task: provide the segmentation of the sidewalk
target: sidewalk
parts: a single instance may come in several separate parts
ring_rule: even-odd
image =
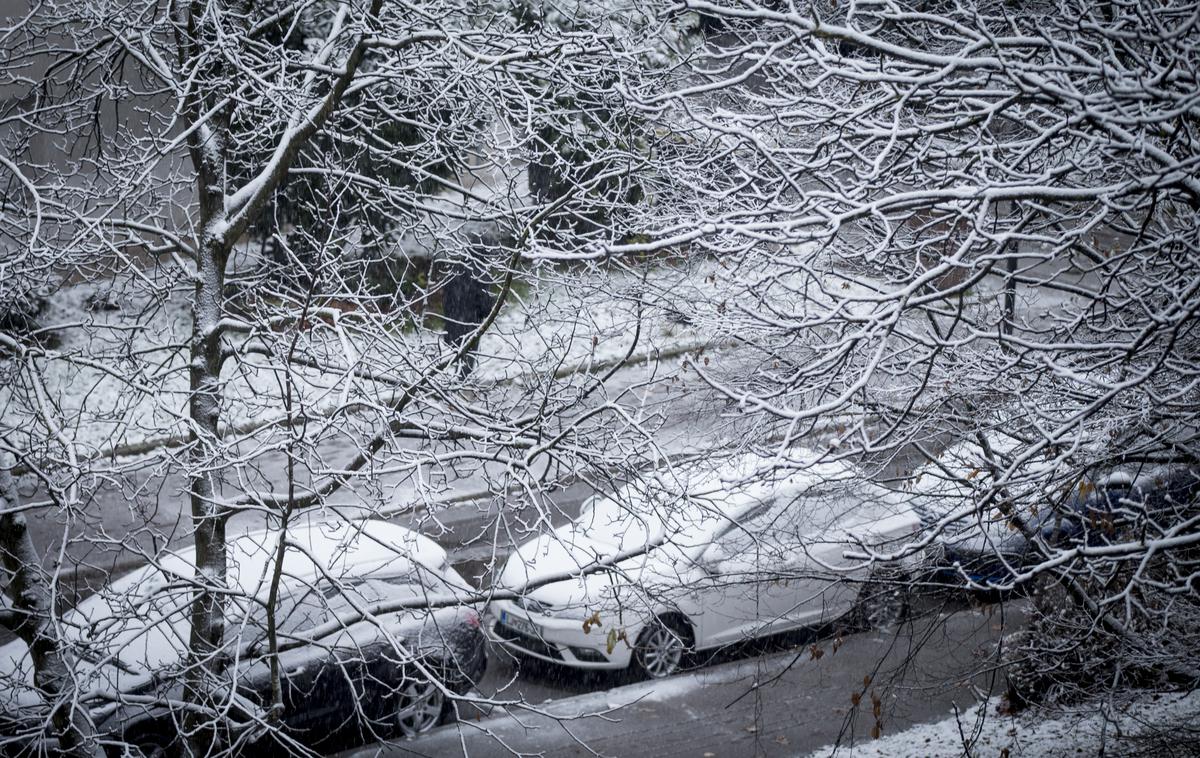
[[[997,697],[936,723],[920,725],[901,733],[865,744],[853,751],[838,751],[839,758],[926,758],[931,745],[960,745],[966,738],[971,744],[970,756],[1010,756],[1014,758],[1060,758],[1064,756],[1170,756],[1192,758],[1200,754],[1200,691],[1182,692],[1127,689],[1112,699],[1094,700],[1056,706],[1050,712],[1028,711],[1014,717],[996,716]]]
[[[506,713],[500,708],[490,717],[447,725],[416,741],[356,750],[347,756],[511,756],[515,753],[554,756],[640,756],[706,758],[803,755],[838,741],[870,742],[873,725],[871,693],[880,696],[883,734],[897,733],[911,725],[942,720],[956,706],[965,710],[977,702],[975,687],[996,693],[1003,681],[986,672],[1003,628],[1023,624],[1024,618],[1009,607],[1005,618],[997,611],[963,610],[940,619],[926,618],[896,633],[863,633],[847,637],[835,653],[832,638],[796,638],[796,649],[720,663],[662,681],[631,684],[533,706],[541,712],[515,708]],[[864,692],[863,680],[872,677],[856,709],[851,695]],[[499,692],[496,699],[515,699],[516,694]],[[555,675],[523,672],[522,677]],[[822,652],[814,659],[812,644]],[[931,744],[929,755],[941,755]],[[951,745],[945,755],[958,755]]]

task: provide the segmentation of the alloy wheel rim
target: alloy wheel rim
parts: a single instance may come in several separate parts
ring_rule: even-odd
[[[399,706],[396,712],[396,719],[404,737],[413,737],[429,731],[437,725],[443,709],[445,697],[441,689],[431,682],[414,680],[405,685],[400,691]]]
[[[653,678],[662,678],[677,672],[683,653],[683,644],[678,635],[664,626],[658,626],[648,634],[640,651],[642,665],[646,672]]]
[[[152,740],[141,744],[136,744],[135,754],[139,754],[145,758],[158,758],[168,756],[169,752],[167,746],[156,740]]]

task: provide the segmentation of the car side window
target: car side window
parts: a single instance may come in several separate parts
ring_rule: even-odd
[[[772,499],[760,502],[727,526],[715,539],[719,553],[726,558],[734,558],[757,552],[761,549],[764,539],[770,540],[771,514],[777,509],[777,502]]]
[[[295,594],[283,600],[281,607],[276,614],[278,626],[282,634],[292,634],[306,632],[330,620],[340,607],[346,604],[337,594],[330,598],[325,598],[324,593],[306,588],[296,588]]]
[[[727,544],[726,549],[730,552],[753,550],[760,554],[786,559],[806,544],[824,535],[837,520],[838,510],[855,505],[843,486],[839,485],[832,489],[782,494],[753,509],[739,520],[737,525],[726,533]]]
[[[345,618],[359,608],[368,608],[382,601],[421,596],[422,588],[416,584],[417,576],[407,575],[334,583],[323,579],[312,585],[287,583],[280,587],[276,616],[277,631],[282,636],[303,635],[319,626],[339,618]],[[244,625],[243,637],[247,639],[265,639],[267,631],[267,608],[262,600],[250,600],[243,598],[236,604],[242,612],[231,614],[229,621],[232,626],[240,628]]]
[[[737,534],[752,533],[762,516],[771,508],[773,501],[762,501],[729,523],[718,535],[719,540],[735,540]]]

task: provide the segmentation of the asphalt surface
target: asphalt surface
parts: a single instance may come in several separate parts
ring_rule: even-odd
[[[696,670],[662,683],[631,684],[625,674],[586,674],[515,659],[496,648],[479,693],[492,702],[524,704],[507,713],[503,706],[464,706],[464,724],[388,749],[398,755],[456,755],[512,755],[492,737],[496,734],[517,751],[554,755],[590,755],[580,741],[606,755],[791,755],[834,741],[844,728],[862,738],[875,722],[849,707],[850,692],[869,673],[882,683],[881,654],[892,667],[909,651],[913,653],[901,678],[891,676],[881,708],[884,730],[943,716],[952,700],[963,706],[975,701],[972,686],[980,683],[980,651],[993,646],[1001,631],[994,615],[983,616],[952,601],[941,618],[914,638],[912,625],[898,636],[873,633],[848,636],[834,654],[830,629],[797,632],[753,648],[721,653],[696,662]],[[62,579],[77,586],[80,594],[140,561],[128,549],[129,543],[187,545],[190,529],[183,479],[177,475],[147,472],[118,487],[102,483],[93,492],[85,517],[68,520],[52,511],[31,521],[31,531],[49,566],[57,557],[65,536],[86,538],[67,541]],[[444,506],[433,512],[418,507],[391,519],[433,537],[447,549],[455,566],[475,585],[486,588],[514,545],[572,518],[594,490],[582,482],[555,491],[540,502],[515,502],[498,497]],[[630,401],[655,408],[663,415],[662,446],[674,452],[744,436],[736,409],[662,382]],[[343,509],[375,507],[382,491],[391,505],[421,500],[404,474],[384,473],[371,482],[371,494],[350,486],[333,503]],[[282,455],[265,455],[255,462],[257,485],[278,489],[283,469]],[[486,470],[446,483],[447,490],[473,491],[488,480]],[[239,514],[230,525],[231,535],[260,525],[261,514]],[[341,461],[352,452],[334,447],[321,451],[327,461]],[[620,371],[617,385],[637,383],[641,369]],[[944,600],[925,600],[925,613],[940,614]],[[588,716],[614,705],[623,706],[604,717]],[[812,660],[814,644],[826,654]]]
[[[661,681],[631,682],[626,674],[580,674],[547,664],[531,664],[495,653],[479,693],[487,699],[512,703],[481,710],[463,705],[464,719],[414,740],[391,745],[367,746],[345,756],[511,756],[518,753],[551,756],[649,756],[703,758],[804,755],[835,743],[848,744],[870,740],[877,724],[882,734],[896,733],[911,725],[941,719],[1003,689],[1003,675],[998,671],[997,646],[1003,634],[1024,626],[1024,605],[1020,601],[974,608],[953,597],[925,597],[917,603],[913,618],[894,629],[859,632],[838,638],[831,627],[794,632],[754,646],[706,657],[685,673]],[[953,746],[938,746],[930,755],[956,755]],[[878,721],[873,712],[878,699]]]

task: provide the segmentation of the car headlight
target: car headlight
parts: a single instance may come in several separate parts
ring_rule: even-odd
[[[583,619],[587,614],[585,608],[580,605],[558,606],[526,596],[516,598],[513,602],[516,606],[530,613],[560,619]]]
[[[552,607],[548,604],[529,597],[520,596],[513,601],[516,606],[531,613],[548,615]]]

